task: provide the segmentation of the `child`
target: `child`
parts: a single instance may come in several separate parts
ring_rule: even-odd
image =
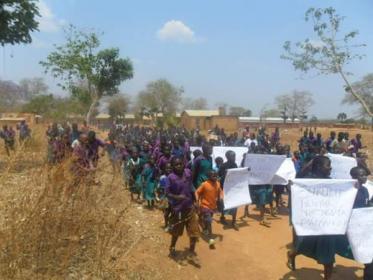
[[[144,169],[142,173],[142,182],[144,187],[143,194],[144,198],[147,202],[147,205],[149,209],[153,208],[154,206],[155,194],[156,180],[157,174],[155,164],[155,158],[151,155],[148,161],[148,162],[144,167]]]
[[[229,169],[236,168],[238,167],[235,161],[236,155],[234,151],[228,150],[225,155],[227,159],[228,160],[224,163],[223,163],[219,170],[219,175],[222,188],[223,190],[224,184],[224,183],[228,168]],[[239,229],[236,223],[237,209],[238,208],[235,208],[231,209],[226,211],[226,212],[232,215],[232,225],[233,229],[238,230],[240,230]],[[221,203],[221,215],[220,219],[221,223],[225,223],[225,213],[223,203]]]
[[[169,221],[169,217],[171,213],[171,209],[168,202],[165,191],[165,188],[167,184],[168,176],[172,172],[172,168],[170,163],[167,163],[165,167],[165,173],[160,177],[158,191],[159,204],[159,208],[163,210],[164,220],[164,226],[166,233],[169,229],[168,227]]]
[[[142,159],[139,156],[137,149],[133,149],[131,156],[127,164],[130,174],[129,186],[131,194],[131,200],[134,200],[134,194],[137,194],[137,198],[139,201],[140,197],[142,188],[141,181],[141,175],[143,163]]]
[[[224,161],[222,157],[219,157],[215,158],[215,165],[214,169],[217,173],[218,171],[224,162]]]
[[[168,177],[166,188],[166,193],[171,207],[170,228],[170,233],[172,236],[170,248],[170,256],[175,258],[176,252],[175,247],[178,239],[183,233],[185,226],[190,239],[189,256],[190,261],[197,262],[196,258],[195,247],[200,233],[199,230],[198,219],[193,204],[192,181],[192,176],[189,169],[184,169],[184,158],[173,157],[171,163],[173,171]]]
[[[209,239],[208,243],[211,250],[214,248],[215,241],[212,237],[212,223],[214,211],[217,209],[217,201],[222,198],[222,191],[220,186],[220,182],[218,180],[218,173],[214,170],[210,170],[208,180],[201,184],[195,193],[196,199],[200,209],[200,218],[203,224],[203,229]]]
[[[212,151],[212,147],[210,144],[206,143],[202,145],[202,155],[201,155],[195,159],[193,166],[193,171],[192,175],[193,179],[194,187],[197,188],[205,181],[208,179],[208,174],[209,172],[212,168],[212,156],[211,158]]]
[[[355,199],[353,208],[358,208],[369,207],[369,193],[367,189],[364,185],[367,181],[367,175],[368,175],[365,169],[361,167],[355,167],[351,169],[350,174],[352,178],[358,180],[357,185],[358,191]],[[365,264],[364,275],[364,280],[373,279],[373,262],[369,264]]]

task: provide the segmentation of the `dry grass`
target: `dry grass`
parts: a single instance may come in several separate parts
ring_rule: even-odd
[[[51,169],[44,164],[46,145],[43,129],[39,127],[34,134],[34,140],[25,147],[18,147],[17,152],[7,159],[0,174],[0,212],[0,274],[2,279],[115,279],[126,278],[123,267],[119,267],[119,260],[126,255],[134,242],[136,235],[125,219],[128,205],[128,195],[122,186],[121,179],[108,172],[101,172],[96,175],[102,183],[101,185],[84,184],[74,187],[70,196],[66,196],[66,190],[72,187],[72,179],[69,175],[69,162]],[[102,170],[108,169],[103,166]]]
[[[129,259],[139,259],[131,255],[143,240],[153,240],[151,229],[146,226],[160,222],[155,220],[149,220],[149,213],[142,213],[141,207],[130,207],[128,192],[123,187],[121,178],[114,176],[106,158],[101,161],[96,177],[101,181],[101,185],[85,184],[72,188],[72,196],[66,196],[66,191],[73,186],[72,179],[69,175],[69,162],[51,169],[45,163],[47,146],[43,127],[35,127],[33,140],[24,147],[18,147],[9,159],[5,155],[4,150],[0,147],[0,279],[162,279],[167,272],[148,265],[142,260],[131,267]],[[370,157],[370,167],[373,168],[373,131],[349,130],[351,137],[358,132],[363,134],[364,144],[368,146],[367,152]],[[298,130],[282,130],[283,143],[291,143],[294,150],[302,133]],[[154,240],[151,245],[166,248],[163,240]],[[318,130],[325,135],[329,135],[329,129]]]

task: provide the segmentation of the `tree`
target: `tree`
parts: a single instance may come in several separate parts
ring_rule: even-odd
[[[281,114],[279,110],[275,109],[268,109],[264,110],[261,114],[261,118],[278,117],[280,117]]]
[[[26,103],[22,107],[22,112],[33,113],[38,114],[44,116],[42,117],[50,118],[55,120],[59,120],[66,119],[67,115],[72,112],[72,108],[74,107],[74,102],[71,98],[66,98],[56,97],[51,94],[47,95],[37,95],[33,97]]]
[[[0,43],[3,47],[6,44],[32,43],[32,39],[30,33],[38,30],[38,23],[35,18],[40,15],[37,4],[36,0],[4,0],[0,2]]]
[[[302,121],[307,118],[307,113],[309,109],[314,103],[311,93],[306,91],[299,91],[295,90],[290,94],[286,94],[278,96],[275,101],[280,112],[281,117],[286,120],[288,115],[293,122],[297,117]]]
[[[243,107],[237,106],[233,106],[229,108],[229,115],[238,116],[242,116],[249,117],[253,114],[252,113],[250,109],[246,109]]]
[[[203,110],[207,109],[207,100],[204,98],[195,98],[197,99],[189,98],[184,98],[182,101],[184,111],[185,110],[189,109],[194,110]]]
[[[108,112],[112,119],[114,120],[119,117],[123,119],[125,115],[125,114],[128,110],[129,104],[130,102],[129,97],[128,97],[124,95],[119,95],[112,98],[111,99],[108,104]]]
[[[6,81],[0,80],[0,108],[3,110],[7,110],[11,109],[18,104],[22,99],[23,101],[23,96],[22,91],[18,84],[12,81]]]
[[[341,114],[340,112],[337,116],[337,119],[342,122],[344,122],[347,118],[347,114],[343,112]]]
[[[36,77],[38,78],[30,78],[32,79],[26,78],[22,79],[19,83],[20,89],[22,92],[24,101],[25,100],[29,100],[33,97],[37,95],[43,94],[47,94],[48,90],[48,86],[47,86],[42,78]]]
[[[118,87],[124,81],[133,78],[133,67],[131,62],[128,58],[124,59],[119,57],[119,49],[114,48],[97,51],[100,44],[97,34],[78,31],[74,26],[70,26],[65,32],[67,42],[64,45],[56,46],[56,50],[49,54],[46,61],[40,61],[41,65],[45,67],[45,71],[51,73],[55,78],[59,78],[62,82],[59,84],[63,89],[67,90],[72,94],[82,94],[90,99],[90,105],[87,113],[87,122],[89,123],[93,113],[100,99],[104,96],[111,96],[118,93]],[[81,83],[87,86],[82,92]]]
[[[317,123],[318,122],[318,118],[317,117],[313,115],[310,119],[309,122],[312,123]]]
[[[137,97],[137,107],[140,108],[140,114],[143,113],[143,114],[147,113],[156,116],[157,113],[161,113],[164,115],[168,115],[175,114],[181,102],[183,89],[182,88],[178,88],[173,85],[168,81],[164,79],[159,79],[159,80],[151,82],[147,84],[146,89],[140,92]]]
[[[355,82],[352,86],[358,93],[359,91],[360,96],[365,102],[369,108],[372,113],[373,109],[373,73],[367,75],[360,81]],[[367,112],[361,104],[354,96],[349,93],[347,93],[343,99],[343,103],[350,104],[356,104],[356,103],[360,105],[360,113],[359,115],[363,117],[369,117],[369,116]],[[373,122],[373,116],[372,118],[372,124]]]
[[[344,18],[336,13],[334,8],[330,7],[325,9],[319,9],[311,8],[305,13],[305,21],[312,21],[314,25],[313,29],[317,36],[317,41],[306,39],[302,42],[296,42],[294,51],[289,40],[285,42],[284,47],[286,54],[281,56],[284,59],[291,61],[295,69],[306,73],[314,69],[319,74],[339,74],[345,84],[345,89],[361,104],[368,116],[373,117],[373,112],[361,95],[359,91],[351,84],[347,77],[350,73],[345,70],[345,66],[350,63],[355,59],[360,59],[364,56],[352,53],[352,48],[364,46],[363,44],[351,44],[350,41],[358,35],[358,31],[352,31],[340,36],[340,28]]]
[[[23,106],[22,110],[23,112],[39,114],[40,115],[44,115],[49,112],[55,107],[56,101],[56,100],[52,94],[48,95],[40,95],[32,97],[30,101]]]

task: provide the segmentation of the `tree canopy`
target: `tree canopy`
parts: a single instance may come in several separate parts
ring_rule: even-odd
[[[38,23],[36,19],[37,16],[40,16],[36,0],[2,0],[0,3],[0,43],[3,47],[6,44],[32,43],[31,32],[38,30]]]
[[[369,108],[372,113],[373,111],[373,73],[363,76],[362,80],[353,83],[352,87],[358,92],[359,92],[361,98],[362,98]],[[359,115],[363,117],[367,117],[369,116],[367,112],[358,100],[352,95],[348,92],[347,92],[343,100],[343,103],[350,104],[355,104],[360,105],[359,110]]]
[[[114,97],[110,99],[107,109],[108,109],[108,112],[112,119],[114,120],[119,117],[120,118],[124,118],[125,114],[128,110],[129,108],[130,100],[128,96],[122,94],[120,95],[114,96]]]
[[[306,73],[314,69],[319,74],[339,74],[345,83],[345,87],[361,105],[369,116],[373,117],[373,113],[357,89],[352,86],[347,77],[350,73],[346,71],[345,67],[356,59],[361,59],[363,56],[359,54],[354,54],[353,49],[366,45],[362,44],[350,43],[358,34],[357,30],[341,34],[341,28],[344,18],[336,13],[334,8],[331,7],[323,9],[310,8],[306,11],[305,18],[306,22],[311,21],[313,24],[313,29],[317,37],[317,40],[306,39],[293,45],[288,40],[284,44],[285,54],[281,56],[284,59],[291,61],[295,69]]]
[[[307,118],[307,114],[310,108],[314,103],[311,92],[294,90],[291,94],[287,94],[281,95],[276,98],[275,102],[279,111],[284,119],[284,123],[288,117],[293,121],[297,118],[303,120]]]
[[[164,79],[158,79],[160,80],[153,81],[147,84],[146,89],[140,92],[137,97],[137,106],[141,111],[145,111],[155,113],[163,113],[164,115],[168,115],[176,113],[178,109],[182,99],[183,88],[178,88],[173,85],[168,81]]]
[[[237,106],[231,106],[229,109],[229,115],[237,116],[241,116],[250,117],[252,115],[252,111],[243,107]]]
[[[100,42],[97,34],[93,32],[88,33],[77,30],[74,26],[70,26],[65,32],[66,38],[66,43],[60,46],[56,46],[56,50],[50,53],[45,61],[40,61],[41,65],[45,67],[45,71],[50,73],[56,78],[61,80],[60,86],[74,95],[90,99],[90,105],[87,114],[87,122],[90,122],[92,114],[100,99],[104,96],[110,96],[118,93],[118,88],[121,83],[133,77],[133,66],[129,58],[124,59],[119,57],[119,49],[114,48],[99,50]],[[86,87],[81,88],[83,83]]]
[[[197,99],[189,98],[184,98],[182,101],[183,109],[185,110],[189,109],[194,110],[203,110],[207,109],[208,102],[207,101],[205,98],[201,97],[202,98],[195,98]]]

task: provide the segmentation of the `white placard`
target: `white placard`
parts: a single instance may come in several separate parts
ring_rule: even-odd
[[[320,179],[295,179],[291,188],[292,210],[292,221],[296,232],[298,236],[317,235],[326,235],[345,234],[357,191],[355,187],[356,180]]]
[[[245,167],[250,168],[249,177],[249,185],[257,185],[270,184],[277,171],[278,171],[283,162],[285,161],[286,157],[285,155],[279,155],[257,154],[249,154],[251,153],[245,155]]]
[[[225,163],[227,160],[225,156],[226,152],[230,150],[234,152],[235,152],[236,157],[236,161],[235,161],[238,167],[240,167],[243,157],[244,153],[245,153],[249,150],[245,147],[238,147],[220,146],[214,146],[213,149],[213,157],[214,161],[213,164],[215,167],[215,159],[218,157],[222,157]]]
[[[247,168],[237,168],[233,169],[228,169],[227,172],[224,183],[224,209],[230,209],[238,207],[244,205],[251,204],[252,202],[248,187],[249,183],[248,184],[249,178],[249,172]]]
[[[373,181],[369,181],[369,179],[364,186],[368,189],[369,195],[369,199],[370,201],[373,197]]]
[[[294,180],[296,176],[296,172],[294,164],[291,158],[286,158],[272,179],[270,183],[270,184],[275,185],[287,185],[289,180]]]
[[[335,154],[329,153],[327,155],[331,161],[331,165],[332,169],[331,172],[331,178],[336,179],[351,179],[350,172],[352,168],[357,166],[357,162],[355,158],[351,157],[344,156],[339,154]]]
[[[369,207],[365,208],[353,209],[351,217],[348,225],[347,232],[348,239],[352,250],[353,254],[355,260],[361,263],[367,264],[373,262],[373,236],[372,232],[373,226],[373,207]]]

